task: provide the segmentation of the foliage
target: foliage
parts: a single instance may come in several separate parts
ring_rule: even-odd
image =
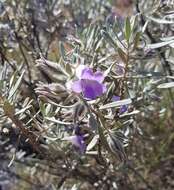
[[[0,59],[1,63],[0,78],[0,156],[3,166],[0,170],[0,187],[7,189],[66,189],[143,189],[173,189],[172,179],[173,153],[172,147],[173,141],[174,81],[173,71],[174,45],[173,29],[174,23],[173,6],[172,1],[127,1],[114,1],[100,0],[68,1],[56,0],[21,0],[5,0],[0,2]],[[134,14],[130,17],[118,14],[112,6],[121,7],[129,6]],[[1,172],[9,183],[1,182]]]

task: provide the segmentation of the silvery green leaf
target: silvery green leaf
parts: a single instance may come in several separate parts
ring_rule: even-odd
[[[62,57],[62,58],[66,63],[68,61],[66,57],[66,54],[64,46],[62,42],[60,42],[59,45],[60,53]]]
[[[169,37],[163,37],[159,39],[162,41],[169,41],[174,40],[174,36],[167,36]]]
[[[157,43],[152,44],[148,44],[146,47],[148,48],[146,49],[155,49],[160,48],[164,46],[169,45],[174,43],[174,40],[169,40],[171,41],[165,41]]]
[[[21,109],[14,114],[17,115],[18,115],[25,112],[27,110],[33,106],[31,105],[27,105],[27,106],[22,109]]]
[[[114,39],[111,37],[109,33],[104,30],[103,31],[102,29],[101,34],[107,42],[109,42],[112,47],[117,48],[117,44],[116,44]]]
[[[116,49],[118,50],[118,53],[123,62],[126,63],[127,61],[127,56],[125,52],[120,48]]]
[[[73,73],[73,71],[71,65],[68,63],[65,64],[65,69],[67,73],[71,76]]]
[[[141,112],[139,110],[135,110],[133,111],[128,113],[122,114],[119,116],[120,118],[128,116],[136,115],[137,114]]]
[[[167,78],[172,79],[174,80],[174,76],[166,76]]]
[[[151,17],[149,16],[148,18],[153,21],[159,24],[174,24],[174,21],[172,20],[170,20],[158,18]]]
[[[95,28],[91,28],[89,37],[87,41],[86,47],[87,49],[90,48],[93,42],[95,34],[97,31],[97,27],[93,27]]]
[[[104,73],[104,76],[108,76],[108,75],[111,71],[113,67],[115,64],[115,62],[113,62]]]
[[[174,82],[167,82],[169,83],[164,83],[157,86],[157,88],[163,89],[172,88],[174,87]]]
[[[138,20],[138,14],[135,15],[130,18],[131,28],[133,31],[135,28],[136,24]]]
[[[57,124],[66,125],[71,125],[73,123],[61,121],[56,119],[53,117],[45,117],[46,120],[53,122]]]
[[[118,130],[114,132],[113,129],[110,133],[113,138],[117,138],[119,141],[120,139],[120,141],[123,145],[124,147],[124,143],[127,142],[128,142],[128,140],[124,133],[122,131]]]
[[[100,126],[105,124],[103,122],[105,121],[101,120],[100,119],[101,125],[98,126],[98,131],[101,144],[110,152],[111,151],[106,138],[104,134],[104,130],[102,126]]]
[[[92,113],[90,113],[89,118],[89,126],[95,131],[98,129],[99,125],[95,117]]]
[[[86,154],[89,155],[98,155],[98,151],[86,151]]]
[[[171,47],[174,48],[174,42],[168,45]]]
[[[54,81],[58,82],[62,82],[66,81],[67,77],[69,77],[69,75],[66,71],[65,68],[65,64],[63,64],[62,60],[61,62],[61,58],[59,63],[58,63],[51,61],[47,60],[43,57],[39,58],[41,59],[36,60],[37,66],[40,69],[46,73],[49,77],[51,79]],[[60,63],[62,62],[62,64]]]
[[[83,104],[79,103],[77,103],[74,107],[73,115],[73,119],[76,124],[76,121],[78,121],[79,116],[84,112],[85,108],[85,106]]]
[[[22,81],[22,79],[24,75],[25,71],[24,70],[21,74],[21,75],[17,80],[10,90],[9,93],[8,99],[12,98],[12,96],[16,93],[20,86]]]
[[[117,156],[119,157],[120,161],[126,161],[127,159],[126,153],[125,153],[123,145],[121,141],[117,138],[114,136],[110,135],[107,137],[107,141],[110,148],[112,152],[113,153]]]
[[[99,137],[99,135],[95,135],[90,142],[87,147],[86,150],[89,151],[94,147],[95,147],[96,143],[97,144]]]
[[[101,39],[97,41],[95,49],[96,52],[100,47],[103,41],[103,38],[101,38]]]
[[[50,116],[49,115],[53,110],[53,108],[51,104],[47,104],[45,108],[45,112],[46,116]]]
[[[103,105],[104,106],[100,106],[99,110],[100,108],[100,110],[105,109],[116,107],[118,107],[123,105],[127,105],[132,103],[132,101],[129,97],[129,99],[125,99],[118,101],[117,101]]]

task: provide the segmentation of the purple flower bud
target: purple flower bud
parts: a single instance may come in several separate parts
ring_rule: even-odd
[[[81,153],[84,153],[86,148],[86,146],[84,140],[84,136],[82,135],[72,135],[74,136],[64,137],[63,140],[66,140],[70,142],[77,148],[78,148]]]
[[[124,105],[120,107],[119,113],[122,114],[127,111],[128,108],[127,105]]]
[[[89,68],[84,65],[80,65],[76,70],[76,76],[77,76],[79,80],[73,82],[71,89],[76,93],[82,93],[84,97],[90,100],[93,100],[100,96],[105,92],[106,92],[106,86],[102,83],[104,79],[104,75],[99,71],[95,72],[95,73]]]
[[[120,100],[120,96],[115,96],[115,94],[112,98],[112,101],[119,101]]]
[[[126,105],[122,105],[119,110],[119,114],[122,114],[128,110],[128,106]],[[112,98],[112,101],[119,101],[120,100],[120,96],[115,96],[115,94]]]

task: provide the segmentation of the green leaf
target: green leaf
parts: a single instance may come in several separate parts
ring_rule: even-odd
[[[128,43],[129,43],[129,41],[131,34],[131,24],[129,18],[126,18],[125,25],[125,37]]]
[[[135,50],[136,49],[138,45],[140,40],[141,32],[137,32],[135,36],[134,41],[133,50]]]

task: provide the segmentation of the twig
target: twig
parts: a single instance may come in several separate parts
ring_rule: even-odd
[[[31,73],[29,63],[26,57],[21,44],[20,39],[17,33],[15,32],[14,31],[16,39],[18,43],[20,51],[23,57],[27,67],[29,80],[31,85],[32,82],[32,80]]]

